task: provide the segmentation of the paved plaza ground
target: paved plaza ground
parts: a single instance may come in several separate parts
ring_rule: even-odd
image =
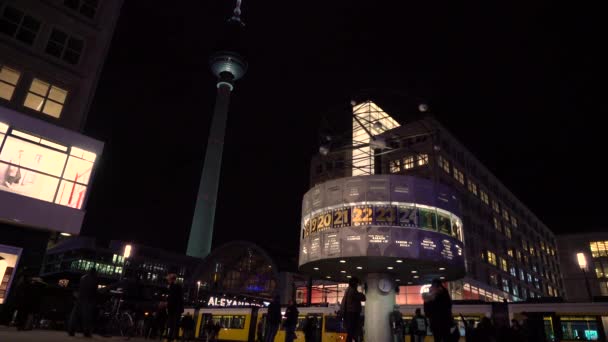
[[[111,338],[102,337],[97,335],[93,335],[93,338],[86,338],[81,335],[83,334],[78,334],[74,337],[69,337],[66,332],[60,331],[39,330],[25,331],[21,331],[17,332],[15,328],[9,328],[5,326],[0,326],[0,342],[36,342],[41,341],[41,342],[86,341],[125,341],[125,339],[117,337]],[[136,338],[132,338],[130,341],[140,342],[145,341],[159,341],[158,339],[154,340],[148,340]]]

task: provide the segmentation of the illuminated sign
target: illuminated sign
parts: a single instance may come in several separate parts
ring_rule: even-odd
[[[428,229],[452,236],[462,240],[462,234],[461,230],[462,224],[460,218],[444,210],[428,206],[417,206],[410,204],[394,204],[380,202],[374,205],[366,204],[354,204],[329,210],[322,210],[307,216],[303,220],[303,238],[331,229],[374,225],[381,226],[387,226]]]
[[[207,302],[207,306],[212,307],[239,307],[246,306],[261,307],[265,306],[262,304],[256,303],[244,300],[231,299],[227,298],[221,297],[210,296]]]

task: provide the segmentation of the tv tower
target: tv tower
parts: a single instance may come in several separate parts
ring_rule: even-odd
[[[243,77],[247,69],[247,63],[241,51],[244,45],[243,38],[244,23],[240,20],[242,0],[237,0],[233,15],[227,22],[224,28],[226,30],[225,34],[221,39],[218,51],[211,56],[209,62],[212,73],[217,77],[217,87],[216,100],[199,187],[187,248],[187,254],[194,257],[204,258],[210,253],[212,241],[217,195],[220,177],[223,148],[227,117],[231,93],[235,85],[235,81]]]

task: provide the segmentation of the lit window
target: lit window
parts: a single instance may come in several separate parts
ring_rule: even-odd
[[[439,164],[442,169],[447,173],[449,174],[450,172],[450,165],[449,161],[444,158],[440,156],[439,159]]]
[[[527,251],[528,249],[528,244],[526,240],[522,239],[521,243],[522,241],[522,244],[523,250]]]
[[[41,25],[40,21],[31,16],[27,15],[23,12],[10,6],[6,6],[0,17],[0,32],[24,43],[28,45],[32,45],[39,31]]]
[[[468,190],[472,193],[477,196],[477,185],[474,183],[469,179],[468,182]]]
[[[46,47],[46,53],[63,60],[68,63],[73,65],[78,64],[83,49],[84,41],[69,35],[63,31],[53,28]]]
[[[501,230],[501,228],[500,221],[495,217],[493,217],[493,221],[495,229],[499,231]]]
[[[597,241],[593,242],[590,242],[590,248],[592,255],[594,258],[602,256],[608,256],[608,241]]]
[[[69,8],[73,10],[78,12],[84,16],[92,19],[94,18],[99,4],[99,0],[64,0],[64,5]]]
[[[487,259],[488,263],[492,264],[493,266],[497,266],[497,261],[495,253],[488,251],[487,254]]]
[[[390,172],[393,173],[399,173],[400,171],[400,161],[398,160],[392,160],[394,161],[390,161]]]
[[[80,209],[84,200],[92,169],[97,154],[73,147],[68,155],[68,147],[52,142],[29,133],[13,129],[10,135],[6,137],[0,153],[0,190]]]
[[[510,289],[508,279],[502,279],[502,281],[503,291],[509,293],[510,291]]]
[[[597,278],[603,278],[607,275],[606,271],[608,271],[600,261],[596,261],[594,262],[595,268],[595,270]],[[607,264],[606,266],[608,266]]]
[[[61,176],[67,158],[66,154],[47,148],[31,142],[22,140],[12,136],[8,136],[0,154],[0,160],[4,162],[12,164],[16,166],[20,169],[21,179],[21,185],[27,182],[24,172],[24,168],[42,172],[46,174],[58,177]]]
[[[419,155],[418,156],[417,165],[420,166],[427,165],[428,163],[428,154],[421,154]]]
[[[511,215],[511,221],[512,225],[516,228],[518,227],[518,222],[516,218]]]
[[[500,210],[498,202],[494,200],[492,200],[492,206],[493,210],[497,213],[500,213]]]
[[[0,98],[10,101],[11,100],[16,86],[20,78],[20,72],[5,66],[0,65]]]
[[[404,158],[403,163],[404,161],[404,169],[410,169],[414,167],[414,158],[413,156],[409,156],[409,157]]]
[[[504,225],[504,233],[506,237],[510,239],[512,236],[511,228],[506,225]]]
[[[522,256],[521,252],[518,249],[516,252],[516,259],[521,262]]]
[[[504,207],[503,210],[503,218],[507,221],[509,221],[509,216],[508,212]]]
[[[524,271],[520,269],[519,272],[520,279],[521,281],[525,281],[525,275]]]
[[[514,257],[514,252],[512,248],[511,248],[509,249],[508,249],[507,253],[510,257]]]
[[[31,85],[25,100],[24,106],[56,118],[60,117],[68,92],[68,91],[35,78]]]
[[[604,282],[599,282],[600,286],[600,291],[602,296],[608,296],[608,281],[602,281]]]
[[[500,258],[501,265],[501,269],[506,272],[508,272],[508,267],[507,260],[503,258]]]
[[[489,205],[489,198],[486,192],[482,190],[480,190],[480,197],[483,203],[486,203],[484,204]]]
[[[518,286],[514,285],[512,288],[512,292],[514,296],[518,297],[519,295],[519,291]]]
[[[529,273],[525,274],[527,275],[527,281],[528,283],[532,283],[533,282],[532,277],[533,276]]]
[[[511,266],[510,269],[510,273],[513,277],[517,277],[517,272],[515,267],[513,266]]]
[[[464,176],[462,172],[455,167],[453,167],[453,174],[454,178],[460,182],[460,183],[464,185]]]

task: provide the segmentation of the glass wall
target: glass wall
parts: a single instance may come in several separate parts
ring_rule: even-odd
[[[563,340],[589,340],[593,341],[599,339],[599,334],[598,325],[596,317],[590,316],[560,316],[562,334]]]
[[[0,190],[19,194],[25,196],[74,208],[81,209],[84,200],[97,154],[72,146],[68,146],[56,143],[26,132],[10,128],[7,124],[0,123]]]

